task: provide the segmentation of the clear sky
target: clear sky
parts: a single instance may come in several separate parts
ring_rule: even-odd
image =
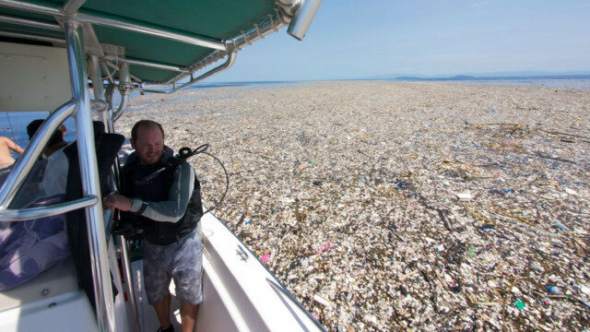
[[[393,74],[429,75],[428,76],[521,71],[546,71],[551,72],[590,71],[590,0],[472,0],[324,0],[304,40],[300,42],[286,34],[286,28],[240,51],[233,67],[207,82],[250,81],[285,81],[362,78]]]

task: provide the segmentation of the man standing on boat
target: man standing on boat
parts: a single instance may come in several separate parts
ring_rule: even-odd
[[[200,227],[197,227],[200,215],[191,212],[190,200],[196,183],[194,169],[185,161],[179,162],[173,155],[173,151],[164,145],[165,134],[160,123],[148,120],[143,120],[136,123],[133,128],[130,141],[135,152],[131,154],[121,172],[121,194],[110,195],[105,198],[104,204],[106,208],[115,208],[122,211],[122,218],[141,225],[144,235],[143,248],[145,288],[149,303],[154,306],[161,326],[159,331],[174,331],[170,318],[171,297],[169,290],[170,280],[174,279],[177,297],[181,303],[180,308],[183,331],[188,332],[194,330],[199,305],[202,301],[202,247]]]

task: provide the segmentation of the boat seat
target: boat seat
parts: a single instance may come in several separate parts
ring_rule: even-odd
[[[74,291],[78,291],[78,285],[75,267],[70,257],[63,262],[43,272],[33,279],[19,286],[12,289],[0,292],[0,312],[56,296]]]
[[[66,223],[69,243],[73,260],[77,270],[77,274],[80,287],[85,291],[93,307],[95,306],[94,282],[92,276],[90,247],[88,241],[88,235],[86,215],[84,209],[80,209],[66,213]],[[104,124],[98,121],[93,121],[94,132],[96,143],[97,166],[99,178],[99,184],[102,194],[109,193],[111,188],[108,187],[108,177],[111,172],[111,168],[115,161],[118,153],[125,140],[124,135],[114,134],[109,134],[104,132]],[[77,141],[64,150],[69,162],[68,177],[68,182],[66,188],[66,201],[74,200],[83,197],[82,180],[78,159]],[[118,292],[113,283],[113,295],[116,296]]]

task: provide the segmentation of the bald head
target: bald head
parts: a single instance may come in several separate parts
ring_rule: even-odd
[[[164,131],[159,123],[149,120],[142,120],[135,124],[132,130],[132,137],[130,140],[132,147],[136,150],[136,154],[143,165],[151,165],[157,163],[162,157],[164,153]]]

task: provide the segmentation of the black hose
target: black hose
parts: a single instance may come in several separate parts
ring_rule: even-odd
[[[207,211],[205,214],[211,212],[221,205],[225,198],[229,188],[229,176],[227,171],[225,167],[221,161],[218,158],[211,154],[207,152],[203,151],[204,152],[199,152],[208,155],[213,158],[220,164],[224,171],[226,178],[226,187],[223,195],[220,200],[216,205],[209,209]]]

